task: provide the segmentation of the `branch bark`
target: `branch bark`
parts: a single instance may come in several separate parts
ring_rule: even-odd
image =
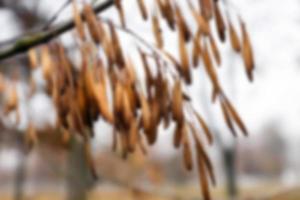
[[[54,28],[47,31],[38,32],[28,36],[25,36],[17,40],[11,45],[5,49],[1,51],[0,52],[0,61],[2,61],[6,59],[25,52],[31,48],[41,44],[47,43],[48,42],[60,35],[74,28],[75,24],[72,18],[71,20],[70,20],[55,27]],[[95,13],[99,13],[104,11],[114,5],[114,0],[105,0],[104,2],[94,7],[94,9]],[[84,20],[83,16],[82,17]]]

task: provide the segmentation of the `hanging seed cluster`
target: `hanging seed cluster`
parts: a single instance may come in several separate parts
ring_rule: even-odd
[[[104,20],[98,17],[89,4],[84,3],[81,11],[74,0],[73,5],[73,16],[76,27],[74,32],[76,43],[76,47],[80,52],[81,63],[74,64],[62,43],[57,40],[49,44],[30,50],[29,57],[32,69],[41,68],[47,87],[47,92],[51,97],[57,112],[57,128],[61,130],[62,140],[67,142],[72,134],[80,134],[86,143],[87,161],[95,174],[89,142],[93,136],[92,125],[99,117],[113,126],[113,150],[121,152],[124,158],[138,149],[146,154],[148,146],[156,142],[159,134],[158,128],[161,123],[167,129],[173,122],[175,126],[173,138],[174,147],[182,151],[184,167],[188,170],[196,169],[199,173],[199,178],[204,199],[210,200],[209,186],[216,183],[212,165],[205,148],[205,143],[213,144],[213,137],[203,117],[193,108],[189,94],[184,91],[186,85],[192,84],[192,68],[203,67],[212,85],[212,99],[219,102],[226,124],[234,136],[238,134],[237,127],[244,135],[248,134],[246,127],[237,112],[224,93],[218,78],[216,66],[222,64],[222,59],[219,49],[218,44],[228,40],[236,53],[240,54],[244,61],[246,74],[251,82],[253,78],[254,63],[250,40],[244,22],[240,19],[239,27],[234,27],[229,17],[223,13],[221,7],[222,1],[210,0],[184,1],[189,10],[184,13],[176,0],[154,0],[156,11],[148,7],[145,0],[130,1],[136,3],[142,20],[151,21],[151,28],[155,44],[148,43],[133,30],[127,28],[125,11],[122,5],[129,2],[125,0],[115,0],[115,6],[120,19],[120,27],[109,20]],[[128,34],[139,42],[138,49],[141,65],[137,66],[122,46],[119,32],[124,32]],[[174,56],[164,48],[165,39],[161,27],[162,23],[166,23],[170,30],[175,32],[178,36],[178,57]],[[11,91],[7,100],[6,111],[16,109],[18,99],[15,90]],[[197,28],[196,32],[192,31],[185,18],[186,13],[192,16]],[[28,138],[36,141],[34,127],[30,126],[28,132]],[[136,68],[142,68],[145,75],[143,81],[138,79]],[[212,35],[212,26],[216,27],[217,34]],[[237,33],[236,28],[240,29],[241,36]]]

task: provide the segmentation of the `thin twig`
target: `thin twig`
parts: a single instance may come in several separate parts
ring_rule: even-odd
[[[25,36],[29,36],[32,35],[37,32],[45,31],[50,28],[50,27],[57,18],[59,15],[67,6],[71,1],[72,0],[68,0],[68,1],[64,3],[60,9],[56,12],[54,16],[51,17],[50,20],[48,20],[44,26],[40,27],[35,27],[35,28],[30,30],[26,30],[26,31],[11,38],[7,40],[1,41],[0,44],[0,49],[13,43],[14,43]],[[38,5],[39,4],[36,4],[36,8]]]
[[[62,11],[70,4],[72,0],[67,0],[55,13],[50,19],[44,26],[42,29],[44,31],[48,29],[49,29],[49,28],[59,16]]]
[[[14,56],[18,54],[23,53],[30,49],[31,48],[41,44],[47,43],[48,42],[60,35],[74,28],[75,24],[73,20],[73,19],[69,20],[69,21],[56,26],[52,29],[47,31],[43,31],[34,33],[30,36],[25,36],[16,41],[9,47],[1,51],[0,52],[0,61]],[[114,0],[107,0],[102,3],[94,7],[94,12],[97,13],[103,12],[109,8],[114,5]],[[81,15],[83,19],[83,15]]]
[[[147,54],[147,56],[156,57],[162,61],[163,62],[163,66],[171,66],[169,65],[174,66],[174,62],[173,64],[171,59],[167,56],[165,51],[163,51],[150,43],[147,41],[137,33],[131,29],[121,26],[114,24],[114,27],[119,30],[129,35],[135,39],[147,48],[153,53],[153,55],[149,54]],[[171,70],[171,68],[166,68],[174,78],[178,78],[178,74],[176,74],[176,70],[174,71]],[[110,22],[110,20],[108,19],[100,18],[98,19],[107,24],[111,23]]]

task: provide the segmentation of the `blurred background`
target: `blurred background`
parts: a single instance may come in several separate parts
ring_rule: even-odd
[[[222,5],[227,8],[234,22],[238,23],[238,16],[242,17],[246,23],[253,45],[256,63],[255,80],[252,84],[248,82],[243,70],[241,59],[229,50],[229,44],[222,45],[223,65],[219,73],[226,92],[247,125],[250,132],[250,137],[233,138],[223,121],[221,113],[217,106],[210,103],[210,88],[207,79],[201,69],[193,73],[194,84],[189,90],[192,94],[194,105],[204,113],[210,127],[215,133],[216,143],[210,148],[210,155],[214,164],[218,182],[217,186],[212,189],[214,199],[295,199],[300,199],[300,88],[300,2],[296,0],[224,0]],[[16,130],[9,128],[16,122],[13,115],[6,118],[0,128],[0,200],[17,199],[66,199],[67,194],[88,186],[90,199],[200,199],[200,189],[196,172],[188,173],[183,169],[180,153],[172,148],[171,129],[160,135],[159,142],[149,149],[149,156],[145,157],[139,151],[126,161],[111,151],[111,127],[101,121],[95,123],[96,137],[93,141],[93,153],[100,179],[96,182],[87,180],[79,149],[73,149],[76,156],[57,144],[51,143],[38,145],[33,152],[27,153],[22,136],[30,118],[40,126],[47,126],[56,119],[51,99],[41,89],[29,99],[25,97],[28,92],[28,62],[25,55],[18,56],[1,62],[0,69],[6,76],[13,77],[17,73],[21,78],[18,88],[18,94],[21,100],[20,111],[21,119]],[[0,49],[6,47],[9,42],[21,35],[54,26],[71,18],[71,7],[67,0],[56,1],[50,0],[0,0]],[[148,42],[153,42],[149,24],[135,18],[137,8],[135,2],[128,0],[125,5],[128,26],[139,32]],[[168,35],[167,50],[176,52],[173,35],[167,31],[163,33]],[[116,10],[111,9],[100,15],[106,18],[111,18],[118,22]],[[65,34],[60,38],[72,49],[72,34]],[[121,42],[128,47],[128,53],[137,43],[132,38]],[[36,72],[36,79],[43,85],[39,72]],[[148,6],[152,5],[152,1],[147,1]]]

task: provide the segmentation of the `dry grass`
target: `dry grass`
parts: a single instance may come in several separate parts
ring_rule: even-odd
[[[163,192],[159,190],[155,190],[154,192],[147,192],[135,191],[128,189],[120,188],[108,189],[100,188],[91,192],[89,196],[88,200],[130,200],[173,200],[177,199],[184,200],[192,200],[201,199],[197,185],[187,185],[183,186],[171,186]],[[267,183],[243,188],[240,191],[240,193],[238,200],[300,200],[300,188],[296,188],[287,190],[282,189],[282,187],[276,184],[272,183]],[[42,192],[44,193],[37,193],[33,195],[25,197],[25,200],[65,200],[64,194],[58,193]],[[225,189],[223,188],[217,188],[212,191],[212,196],[214,200],[227,200]],[[10,196],[1,194],[1,200],[11,200],[14,199]]]

